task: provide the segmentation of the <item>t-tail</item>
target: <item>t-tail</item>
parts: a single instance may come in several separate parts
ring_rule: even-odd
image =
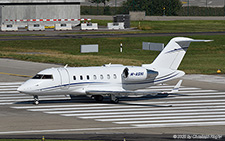
[[[184,37],[176,37],[170,40],[170,41],[162,51],[153,62],[151,65],[155,68],[166,68],[168,69],[177,70],[191,42],[209,42],[213,40],[195,40],[190,38]]]

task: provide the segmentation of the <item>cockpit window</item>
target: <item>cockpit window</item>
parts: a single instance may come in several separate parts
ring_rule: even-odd
[[[53,76],[51,75],[43,75],[42,79],[53,79]]]
[[[42,79],[43,75],[38,74],[36,75],[31,79]]]
[[[51,75],[46,75],[39,74],[35,75],[32,79],[53,79],[53,76]]]

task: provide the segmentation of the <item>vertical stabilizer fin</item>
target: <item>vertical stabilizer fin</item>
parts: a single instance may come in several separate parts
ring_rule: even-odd
[[[157,67],[162,68],[167,68],[175,70],[177,70],[191,42],[208,42],[213,40],[195,40],[190,38],[182,37],[176,37],[170,40],[170,41],[162,51],[153,62],[152,65],[153,66],[157,68]]]

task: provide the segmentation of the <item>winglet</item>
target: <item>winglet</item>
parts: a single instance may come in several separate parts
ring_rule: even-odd
[[[182,80],[180,80],[176,85],[171,91],[171,92],[168,93],[177,93],[178,92],[182,82]]]

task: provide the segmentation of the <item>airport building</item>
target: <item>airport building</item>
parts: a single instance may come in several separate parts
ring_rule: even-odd
[[[74,26],[79,25],[80,21],[76,19],[80,19],[80,4],[86,0],[1,0],[0,5],[0,21],[2,24],[12,22],[14,23],[12,24],[23,25],[36,22],[43,22],[41,23],[52,25],[50,24],[55,24],[56,22],[61,23],[70,23]]]

